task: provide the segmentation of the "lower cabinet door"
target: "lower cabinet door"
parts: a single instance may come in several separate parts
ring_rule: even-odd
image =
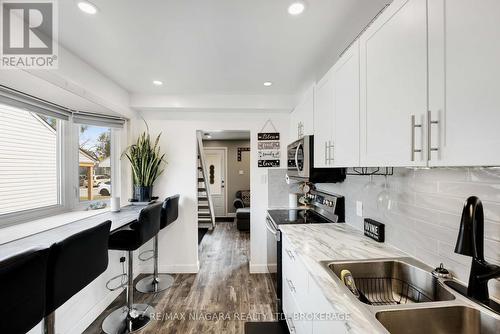
[[[334,309],[323,294],[320,289],[314,281],[312,277],[309,277],[309,299],[304,305],[305,312],[313,315],[312,328],[312,334],[343,334],[348,332],[345,324],[346,315],[340,313],[334,310]]]
[[[311,319],[308,319],[307,314],[303,312],[297,303],[292,294],[291,288],[287,285],[283,285],[283,310],[286,321],[290,334],[312,334],[312,323]]]

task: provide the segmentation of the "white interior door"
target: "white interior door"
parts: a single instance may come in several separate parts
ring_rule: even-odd
[[[226,184],[225,186],[226,178],[226,149],[222,148],[204,148],[205,154],[205,159],[208,171],[207,180],[207,186],[209,186],[214,207],[215,215],[223,217],[227,215],[226,206]]]

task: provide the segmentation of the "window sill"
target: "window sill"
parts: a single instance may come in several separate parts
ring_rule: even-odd
[[[40,219],[10,226],[0,229],[0,245],[19,239],[23,238],[49,230],[86,218],[108,211],[109,211],[109,207],[100,210],[84,211],[74,211],[47,217]]]

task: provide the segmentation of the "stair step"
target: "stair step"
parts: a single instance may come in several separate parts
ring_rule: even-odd
[[[206,201],[207,203],[208,199],[208,198],[203,196],[199,196],[198,198],[198,202],[202,201]]]
[[[198,210],[208,210],[209,208],[209,206],[207,205],[198,205]]]
[[[198,178],[198,182],[204,182],[204,178]]]
[[[205,192],[206,190],[207,189],[202,187],[200,188],[199,186],[198,191],[199,192]]]
[[[212,223],[206,223],[202,222],[204,223],[199,222],[198,224],[198,228],[200,228],[212,230],[213,228],[213,227]]]
[[[205,219],[206,218],[211,220],[211,216],[209,212],[205,213],[203,213],[199,212],[198,215],[198,220],[203,219]]]
[[[198,167],[198,170],[202,170],[202,167]]]

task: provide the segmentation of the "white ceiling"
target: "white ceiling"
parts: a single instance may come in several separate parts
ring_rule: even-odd
[[[287,12],[289,0],[92,0],[99,8],[98,15],[92,16],[82,13],[74,1],[59,1],[59,37],[61,44],[133,94],[296,94],[334,63],[337,56],[382,7],[389,0],[307,0],[308,7],[300,17],[291,17]],[[165,84],[159,88],[151,83],[156,78]],[[268,88],[263,86],[263,81],[272,81],[274,85]]]

